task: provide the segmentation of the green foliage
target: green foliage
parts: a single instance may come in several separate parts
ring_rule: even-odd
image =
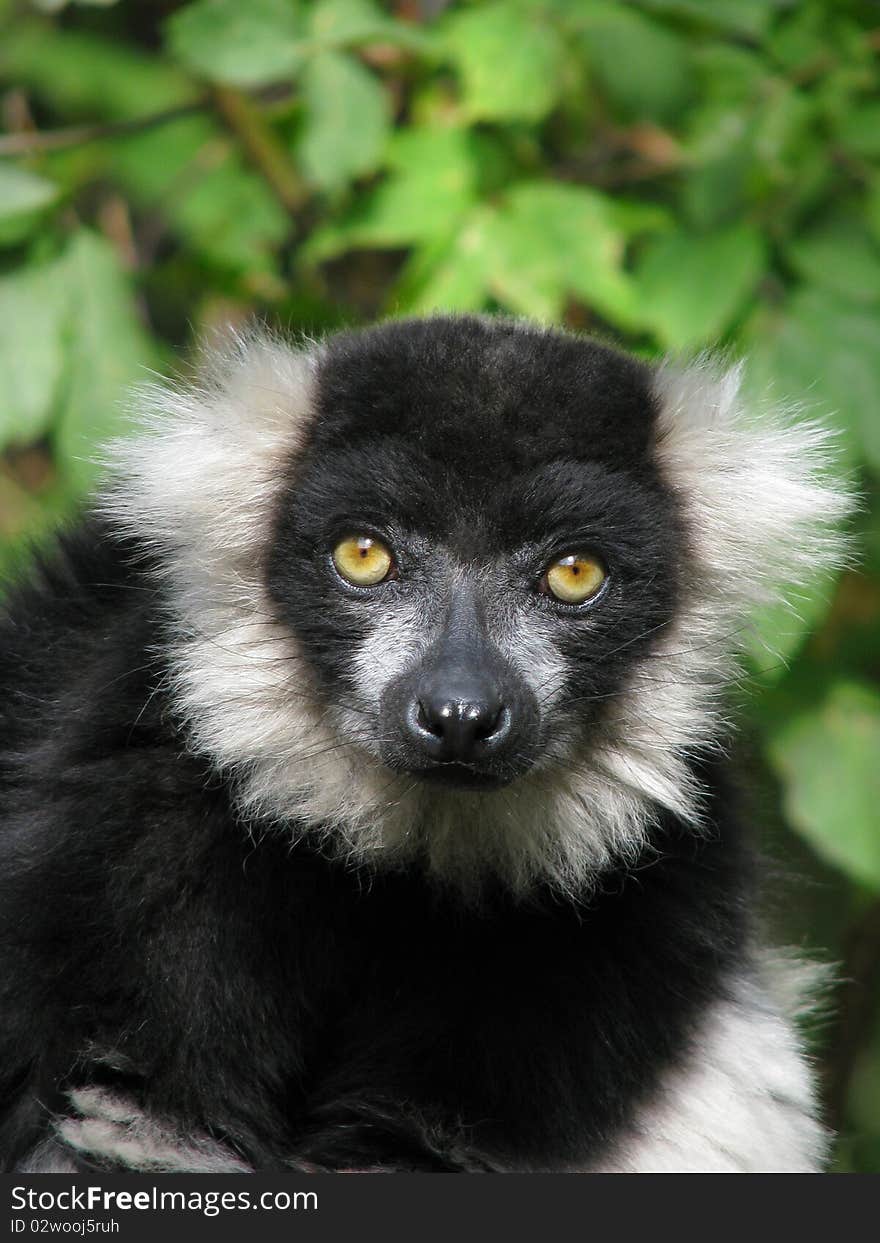
[[[167,26],[167,44],[171,53],[185,66],[210,79],[242,86],[259,85],[294,72],[302,64],[305,27],[301,5],[285,0],[249,0],[245,5],[238,0],[197,0],[182,8],[169,19]]]
[[[659,342],[665,347],[675,350],[692,349],[722,336],[753,292],[765,269],[766,259],[764,239],[756,227],[738,223],[703,235],[683,230],[667,233],[644,251],[637,270],[639,297],[646,310],[646,318]]]
[[[63,295],[67,301],[66,371],[52,431],[56,454],[74,485],[85,489],[94,482],[100,446],[122,431],[118,398],[133,384],[145,378],[145,367],[157,355],[140,321],[132,301],[129,280],[120,268],[110,243],[85,229],[72,236],[62,262]]]
[[[56,202],[59,196],[59,188],[51,182],[14,163],[0,164],[0,245],[7,246],[26,238],[49,208]]]
[[[479,175],[479,148],[470,129],[455,127],[412,127],[395,132],[386,150],[387,175],[373,188],[358,196],[347,210],[319,225],[304,246],[304,257],[312,263],[358,248],[387,248],[404,247],[445,235],[455,229],[468,209],[476,204]]]
[[[443,29],[442,43],[459,76],[461,108],[469,121],[539,121],[550,111],[559,96],[563,61],[563,47],[559,30],[553,25],[541,20],[539,6],[514,5],[499,0],[495,3],[479,6],[453,13]]]
[[[837,682],[817,707],[805,710],[787,720],[769,739],[769,757],[785,783],[786,807],[790,821],[807,837],[821,854],[865,885],[880,889],[880,834],[877,830],[877,810],[880,805],[880,694],[874,688],[854,682]]]
[[[0,432],[4,445],[24,445],[36,442],[48,432],[55,418],[55,394],[59,388],[65,361],[64,335],[69,318],[69,304],[61,259],[46,263],[35,263],[12,271],[0,281],[0,368],[3,398],[0,414]]]
[[[50,434],[54,441],[58,463],[75,489],[93,483],[98,448],[120,430],[119,398],[126,388],[144,377],[144,366],[158,354],[135,311],[129,281],[108,241],[83,228],[70,236],[62,252],[49,261],[23,266],[0,281],[0,311],[4,327],[0,337],[0,373],[3,377],[4,404],[0,414],[0,431],[6,444],[24,446]]]
[[[343,186],[357,175],[371,172],[379,165],[390,129],[388,99],[378,80],[356,58],[328,49],[310,59],[302,75],[303,100],[306,116],[297,151],[303,171],[317,187]]]
[[[609,102],[625,119],[650,117],[659,120],[671,120],[681,111],[692,92],[692,72],[689,42],[681,34],[612,0],[583,4],[571,4],[570,8],[588,67],[592,70]]]
[[[318,332],[344,322],[444,308],[510,312],[614,336],[646,356],[719,346],[748,356],[748,388],[826,420],[837,433],[842,465],[865,498],[854,532],[854,567],[757,619],[743,713],[785,851],[796,851],[842,912],[821,937],[843,956],[848,914],[880,902],[880,825],[876,759],[880,751],[880,122],[877,11],[869,0],[460,0],[438,5],[347,0],[193,0],[182,3],[37,6],[18,0],[0,5],[0,85],[9,132],[0,142],[0,564],[9,565],[93,484],[100,443],[123,430],[125,391],[207,327],[256,312],[295,330]],[[867,1039],[855,1082],[874,1102],[849,1107],[860,1139],[841,1156],[844,1168],[868,1168],[880,1146],[880,1034]],[[807,898],[793,904],[789,935],[810,936]]]
[[[822,412],[838,432],[838,447],[850,467],[864,465],[880,472],[880,351],[876,348],[880,335],[880,315],[873,309],[829,294],[819,286],[801,285],[782,306],[760,307],[744,338],[752,347],[751,370],[755,388],[772,386],[777,395],[799,399],[808,410]]]

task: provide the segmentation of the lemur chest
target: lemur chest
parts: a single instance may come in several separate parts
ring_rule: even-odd
[[[573,1152],[584,1161],[628,1118],[683,1047],[700,990],[666,971],[665,978],[631,970],[629,937],[608,938],[604,920],[594,929],[589,919],[532,913],[484,922],[475,917],[452,923],[407,911],[411,918],[367,917],[348,945],[330,999],[325,995],[322,1012],[333,1017],[314,1030],[302,1072],[302,1106],[307,1112],[335,1107],[333,1102],[356,1101],[417,1116],[428,1124],[502,1160],[571,1159]]]

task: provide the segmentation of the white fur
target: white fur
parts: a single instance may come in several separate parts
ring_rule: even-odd
[[[76,1114],[59,1120],[56,1126],[57,1137],[67,1149],[91,1159],[125,1167],[129,1171],[160,1173],[248,1173],[252,1169],[230,1150],[206,1136],[184,1136],[169,1125],[145,1114],[127,1099],[98,1088],[84,1088],[71,1093],[71,1102]],[[65,1158],[55,1142],[58,1165]],[[59,1172],[54,1168],[49,1171],[44,1168],[32,1172]]]
[[[257,337],[238,340],[232,353],[209,356],[208,377],[192,389],[156,386],[140,392],[138,408],[145,435],[113,446],[112,459],[117,479],[102,502],[105,513],[158,550],[171,582],[175,632],[171,655],[174,699],[189,724],[195,746],[208,752],[238,780],[243,805],[251,811],[334,819],[349,814],[342,778],[326,783],[317,754],[340,741],[324,722],[324,713],[291,635],[277,620],[267,598],[264,563],[273,511],[311,411],[310,396],[315,356]],[[340,757],[335,767],[348,768]]]
[[[656,1090],[653,1099],[640,1110],[631,1128],[593,1168],[592,1172],[643,1173],[819,1172],[827,1161],[829,1136],[817,1119],[817,1104],[810,1070],[793,1023],[772,1003],[767,985],[756,978],[743,976],[732,981],[727,994],[705,1017],[694,1038],[691,1057],[684,1067],[668,1074]]]
[[[722,693],[736,672],[733,654],[749,606],[776,595],[781,580],[836,562],[840,546],[827,527],[845,509],[840,494],[820,479],[827,443],[819,430],[779,420],[753,421],[739,405],[735,375],[719,376],[707,365],[660,372],[659,464],[687,513],[692,569],[681,612],[634,671],[628,690],[609,706],[603,733],[588,746],[558,730],[542,766],[506,790],[490,793],[442,793],[390,773],[378,757],[375,713],[384,680],[403,669],[424,641],[422,618],[398,616],[379,626],[354,660],[363,706],[323,705],[309,667],[267,599],[264,559],[275,505],[311,416],[311,390],[319,350],[296,350],[260,337],[239,341],[232,352],[212,357],[206,378],[192,388],[153,387],[138,402],[146,434],[115,449],[117,479],[104,504],[114,519],[157,547],[171,581],[176,632],[171,657],[173,694],[197,748],[211,754],[235,782],[241,806],[254,820],[320,835],[325,846],[358,862],[426,860],[430,869],[464,888],[478,888],[487,871],[499,873],[517,889],[545,876],[564,889],[577,889],[613,861],[637,856],[657,804],[697,824],[700,802],[686,763],[693,747],[716,743],[723,726]],[[510,658],[551,692],[560,665],[545,645],[531,655],[510,644]]]
[[[847,546],[836,526],[851,507],[850,496],[829,474],[834,456],[832,436],[817,423],[798,421],[786,409],[749,410],[740,396],[741,367],[723,371],[707,358],[688,367],[662,366],[654,386],[660,405],[655,452],[661,473],[677,495],[685,518],[690,555],[681,605],[674,622],[657,633],[651,655],[634,666],[629,687],[609,713],[609,743],[597,753],[596,761],[610,776],[696,824],[700,815],[700,793],[688,772],[688,758],[695,749],[720,746],[730,729],[725,714],[726,693],[739,675],[738,653],[747,645],[749,613],[757,606],[785,598],[785,588],[804,583],[843,563]]]

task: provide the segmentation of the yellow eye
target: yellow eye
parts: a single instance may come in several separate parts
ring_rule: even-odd
[[[565,603],[576,604],[584,603],[598,593],[606,579],[605,569],[597,559],[586,554],[572,554],[559,559],[550,566],[542,581],[542,587],[555,598]]]
[[[333,550],[332,557],[337,570],[344,579],[354,585],[364,587],[379,584],[388,577],[394,567],[393,555],[382,542],[369,536],[362,535],[348,537],[339,542]]]

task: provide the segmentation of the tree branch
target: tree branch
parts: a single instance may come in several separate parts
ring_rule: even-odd
[[[108,138],[137,133],[205,110],[212,105],[211,95],[204,95],[186,103],[141,117],[120,121],[68,127],[61,129],[41,131],[26,131],[0,136],[0,156],[16,156],[61,150]]]
[[[289,214],[293,215],[302,208],[309,196],[308,188],[292,163],[284,147],[252,99],[242,92],[226,86],[214,85],[211,90],[211,99],[217,111],[237,139],[250,162],[261,175]]]

